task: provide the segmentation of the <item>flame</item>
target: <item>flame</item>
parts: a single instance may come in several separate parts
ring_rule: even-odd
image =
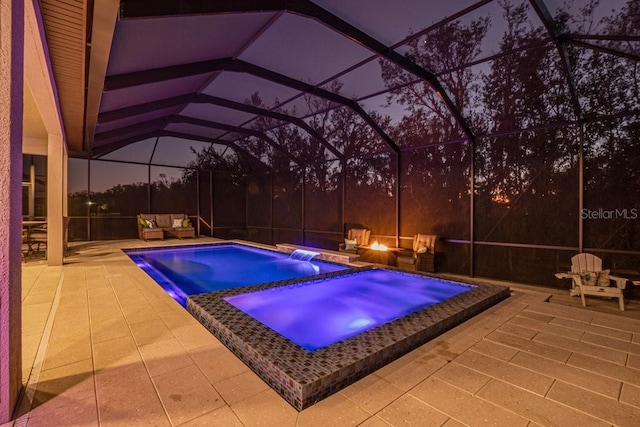
[[[388,249],[386,245],[380,244],[377,241],[371,245],[371,249],[376,250],[382,251],[386,251]]]

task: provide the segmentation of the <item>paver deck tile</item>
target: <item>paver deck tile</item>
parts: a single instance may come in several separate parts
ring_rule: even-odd
[[[590,391],[570,385],[561,381],[557,381],[553,386],[547,397],[580,410],[595,417],[597,417],[611,424],[622,426],[634,427],[640,425],[640,408],[634,407],[618,401],[614,399],[605,398]]]
[[[573,352],[587,355],[622,365],[626,364],[627,354],[623,352],[587,343],[570,340],[555,335],[540,333],[534,339],[534,341],[546,344],[560,349],[564,349]]]
[[[621,381],[617,380],[572,366],[547,359],[529,353],[519,352],[510,362],[514,364],[540,373],[546,375],[551,378],[559,379],[571,384],[597,392],[611,398],[617,398],[620,392],[622,385]]]
[[[564,405],[498,380],[491,380],[477,395],[494,404],[514,412],[527,419],[544,426],[562,426],[599,427],[610,426],[610,424]]]
[[[620,381],[638,386],[640,386],[640,370],[605,361],[597,358],[578,353],[573,353],[567,362],[567,364],[573,366],[592,372],[613,378]]]
[[[632,341],[633,333],[627,331],[623,331],[618,329],[580,322],[568,319],[558,318],[553,318],[550,323],[554,325],[562,326],[566,328],[570,328],[594,334],[601,335],[625,341]]]
[[[486,339],[493,342],[511,347],[518,350],[533,353],[541,356],[547,358],[561,362],[566,362],[571,354],[570,351],[560,348],[542,343],[524,339],[519,337],[497,331],[487,336]]]
[[[560,325],[556,325],[520,316],[516,316],[509,321],[509,325],[516,325],[520,327],[527,328],[532,330],[561,336],[570,339],[579,340],[585,332],[578,330],[564,327]]]
[[[468,425],[481,426],[527,426],[527,419],[488,401],[480,398],[435,378],[429,378],[412,390],[409,394],[446,414],[455,414],[456,419]]]
[[[475,370],[493,378],[499,379],[512,385],[520,387],[537,394],[544,396],[553,383],[553,379],[545,375],[521,367],[510,363],[501,361],[473,351],[470,351],[456,358],[456,362],[469,368]]]

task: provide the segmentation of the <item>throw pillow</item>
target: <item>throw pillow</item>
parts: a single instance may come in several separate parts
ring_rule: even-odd
[[[598,278],[598,273],[596,272],[581,272],[580,275],[582,285],[589,286],[596,286]]]
[[[606,269],[598,273],[597,282],[597,286],[602,287],[609,287],[610,285],[610,270]]]
[[[346,239],[345,237],[345,249],[349,250],[353,250],[356,249],[357,244],[357,240],[355,239]]]
[[[153,220],[146,220],[148,227],[149,228],[157,228],[157,225],[155,221]]]
[[[191,225],[190,220],[187,218],[185,218],[182,222],[182,227],[190,227]]]
[[[148,225],[146,220],[142,218],[139,218],[139,224],[144,228],[148,228]]]
[[[423,246],[419,248],[416,252],[420,254],[426,253],[428,252],[428,248],[425,246]]]
[[[174,219],[173,222],[173,228],[179,228],[183,227],[183,221],[180,219]]]

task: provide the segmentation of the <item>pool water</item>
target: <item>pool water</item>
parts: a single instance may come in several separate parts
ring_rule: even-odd
[[[460,294],[471,290],[474,286],[427,277],[387,270],[370,270],[334,277],[329,280],[318,280],[287,286],[240,294],[224,298],[229,303],[308,351],[313,351],[335,343]]]
[[[287,254],[238,244],[213,244],[143,250],[127,250],[127,255],[141,268],[157,282],[177,301],[184,306],[187,296],[208,292],[305,277],[347,269],[347,266],[315,260],[293,259]]]

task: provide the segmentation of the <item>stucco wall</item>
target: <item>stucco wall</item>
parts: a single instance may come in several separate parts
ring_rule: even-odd
[[[24,3],[20,0],[0,0],[0,424],[10,420],[21,385],[21,307],[20,303],[21,287],[21,206],[23,85],[23,65]]]

